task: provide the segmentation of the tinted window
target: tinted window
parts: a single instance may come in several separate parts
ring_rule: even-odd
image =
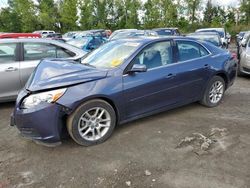
[[[179,52],[179,61],[185,61],[201,57],[209,54],[207,50],[205,49],[199,44],[195,42],[185,41],[177,41],[177,44]]]
[[[24,60],[39,60],[43,58],[48,58],[48,57],[52,58],[56,58],[56,47],[50,44],[38,43],[24,43]]]
[[[172,30],[167,29],[165,30],[160,30],[156,31],[158,35],[167,35],[165,36],[173,35],[173,34]]]
[[[143,49],[137,57],[135,58],[134,63],[135,64],[144,64],[149,69],[154,68],[172,63],[172,49],[170,41],[165,41],[167,42],[159,42],[149,46]]]
[[[62,48],[57,48],[57,58],[66,58],[75,56],[76,54],[66,49]]]
[[[6,43],[8,44],[0,44],[0,64],[5,63],[11,62],[15,61],[15,54],[16,44],[10,44]]]
[[[103,43],[102,39],[98,38],[93,38],[95,39],[91,40],[90,45],[96,46],[96,47],[101,45]]]

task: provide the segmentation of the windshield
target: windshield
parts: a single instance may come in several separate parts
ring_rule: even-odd
[[[80,38],[78,39],[74,39],[67,42],[69,44],[79,48],[82,48],[87,44],[88,40],[87,38]]]
[[[203,41],[210,42],[216,46],[221,46],[220,40],[218,36],[214,35],[190,35],[190,37],[198,39]]]
[[[239,35],[241,37],[243,37],[245,33],[246,32],[240,32]]]
[[[101,46],[97,49],[95,50],[91,53],[85,58],[82,61],[83,64],[87,64],[91,65],[95,67],[106,68],[113,68],[118,66],[123,63],[123,61],[127,58],[139,47],[140,43],[136,42],[132,42],[128,41],[129,42],[119,41],[111,41]]]

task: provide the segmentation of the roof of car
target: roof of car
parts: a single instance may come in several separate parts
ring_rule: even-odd
[[[47,39],[43,38],[18,38],[16,39],[0,39],[0,44],[3,43],[14,43],[25,42],[29,42],[46,43],[53,44],[57,46],[67,48],[65,49],[71,50],[77,53],[77,55],[81,55],[80,56],[84,53],[82,50],[75,47],[69,44],[64,43],[56,40]]]

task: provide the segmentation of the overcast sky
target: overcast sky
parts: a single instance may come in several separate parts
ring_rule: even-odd
[[[215,4],[223,6],[231,6],[235,7],[239,5],[240,0],[212,0],[212,3]],[[3,7],[7,6],[7,0],[0,0],[0,8]],[[201,1],[205,2],[208,0],[203,0]],[[144,1],[146,0],[141,0]]]

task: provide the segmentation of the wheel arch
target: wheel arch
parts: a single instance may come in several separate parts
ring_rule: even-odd
[[[71,111],[68,115],[69,116],[78,108],[83,104],[91,100],[102,100],[106,102],[110,105],[111,105],[115,112],[117,118],[116,119],[116,123],[118,124],[120,120],[120,113],[118,108],[114,101],[108,97],[104,95],[99,95],[101,96],[91,96],[79,102],[73,107]]]
[[[219,77],[223,78],[224,82],[225,80],[225,86],[227,90],[228,87],[229,79],[228,78],[226,74],[227,73],[222,72],[218,72],[213,76],[221,76]]]

